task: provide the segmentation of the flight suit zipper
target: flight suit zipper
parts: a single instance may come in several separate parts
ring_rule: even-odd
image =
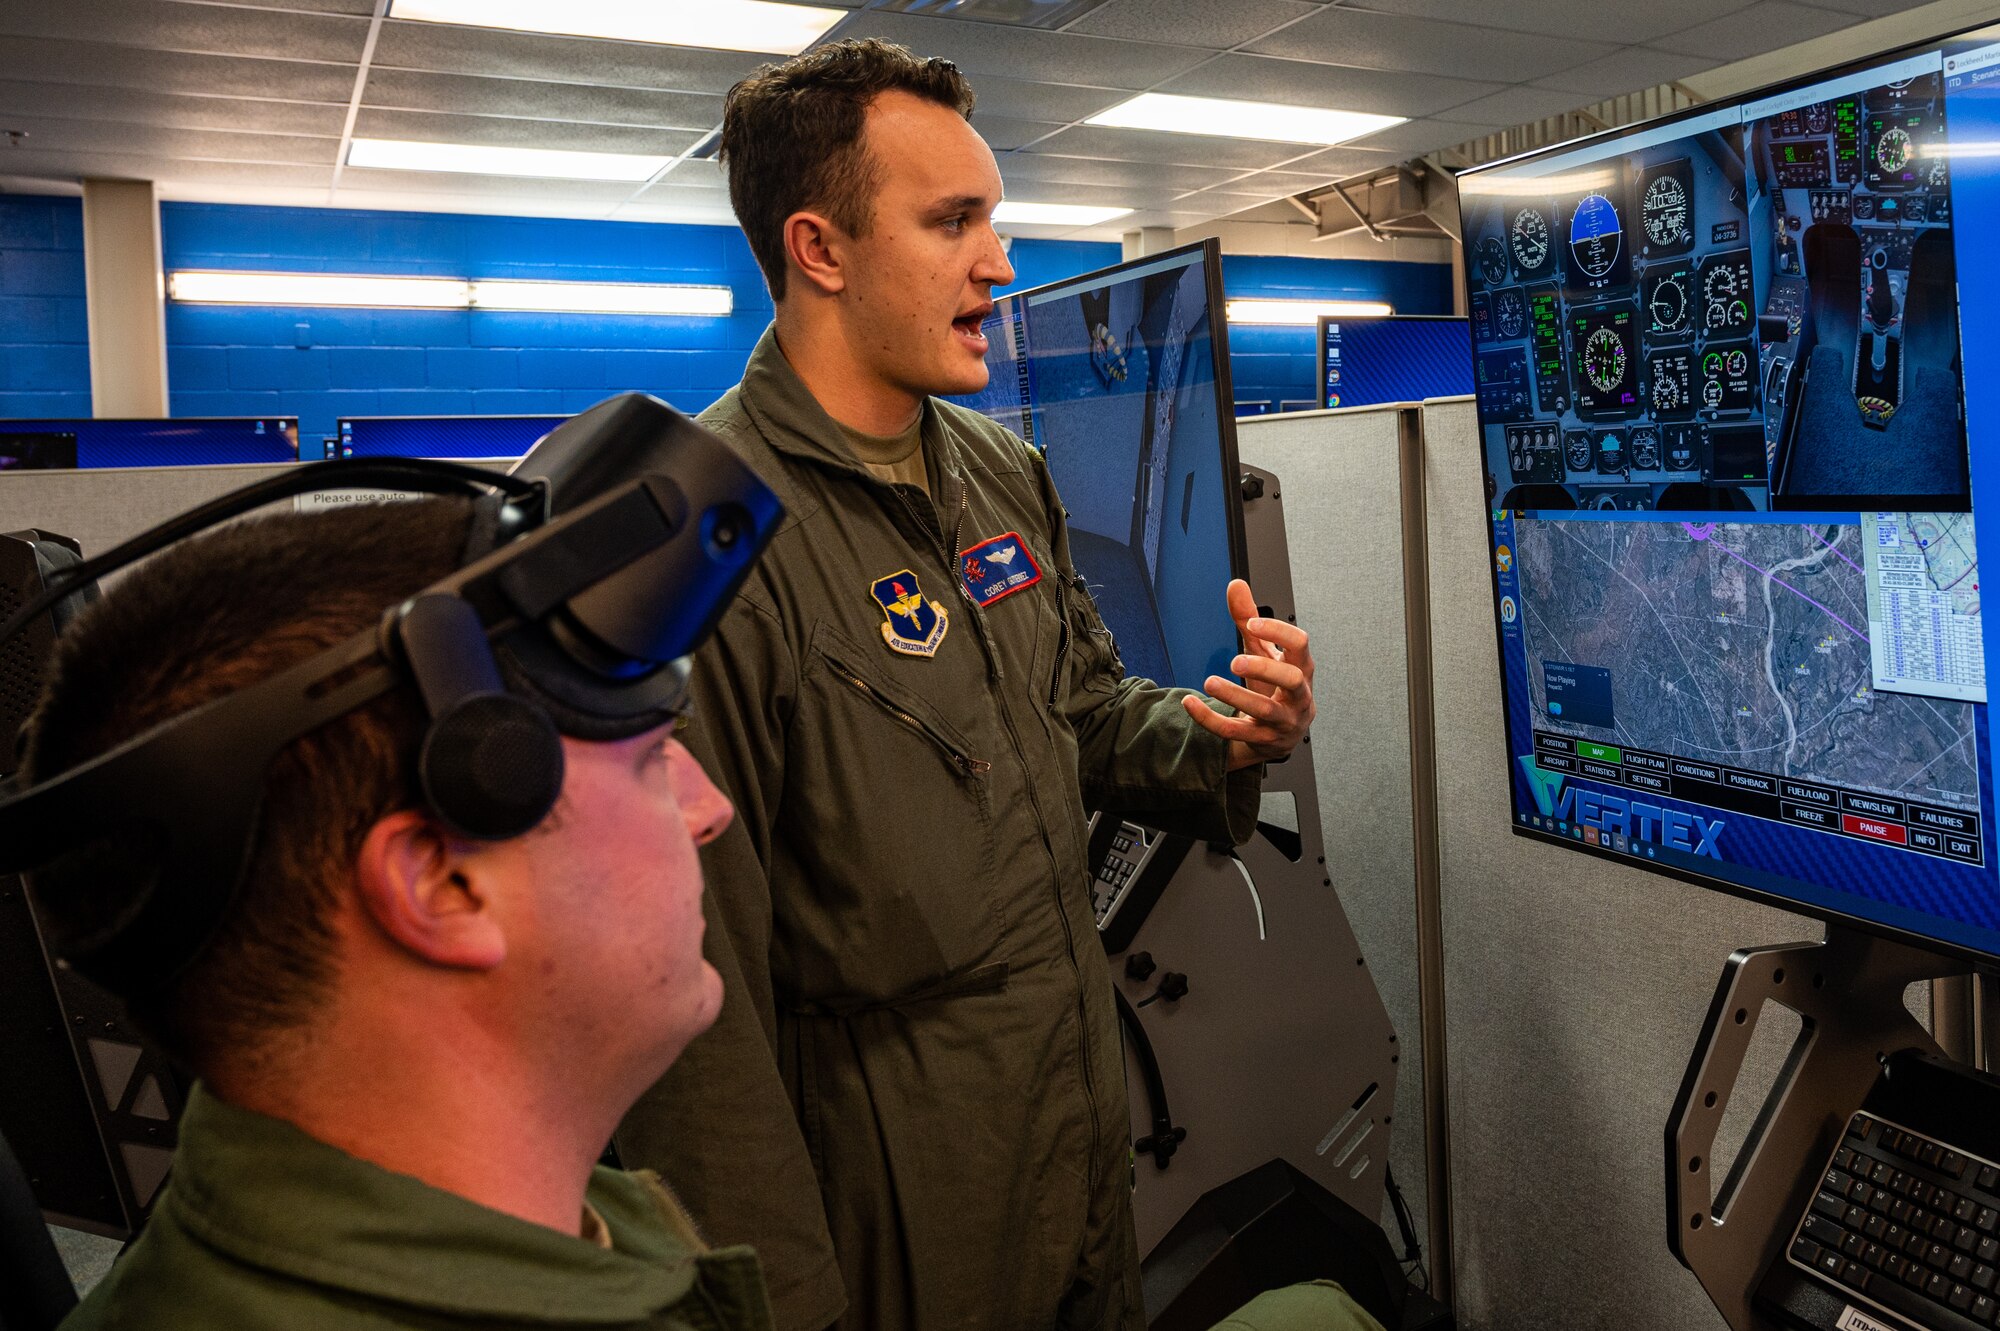
[[[836,666],[836,673],[906,726],[927,739],[944,754],[963,775],[974,778],[982,777],[991,769],[991,763],[971,756],[936,729],[893,702],[875,688],[843,666]]]
[[[1051,678],[1048,705],[1052,708],[1058,704],[1064,665],[1069,646],[1070,635],[1064,593],[1067,578],[1058,567],[1055,580],[1055,596],[1059,625],[1059,640],[1055,658],[1055,667]]]
[[[1086,994],[1078,960],[1075,930],[1064,899],[1061,859],[1050,839],[1050,825],[1031,776],[1025,786],[1051,866],[1057,913],[1064,932],[1065,953],[1075,986],[1080,1068],[1089,1128],[1090,1148],[1087,1178],[1090,1188],[1096,1187],[1102,1146]],[[942,551],[953,582],[968,606],[994,682],[1002,678],[998,657],[988,637],[981,609],[961,576],[959,557],[964,523],[969,511],[969,486],[964,477],[952,471],[959,493],[950,549]],[[1025,773],[1029,765],[1009,708],[1003,698],[998,701],[998,710],[1016,755]],[[905,497],[905,507],[941,546],[944,534],[935,526],[925,522]]]

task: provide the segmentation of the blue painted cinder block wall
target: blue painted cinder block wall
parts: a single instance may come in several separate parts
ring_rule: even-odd
[[[1449,315],[1452,311],[1452,270],[1449,264],[1240,255],[1223,256],[1224,283],[1228,296],[1246,298],[1386,301],[1398,315]],[[1237,402],[1268,401],[1273,412],[1286,400],[1320,400],[1314,327],[1231,325],[1229,330],[1233,395]]]
[[[70,197],[0,195],[0,417],[71,417],[91,415],[81,199]]]
[[[578,411],[615,392],[640,389],[697,412],[734,384],[772,309],[748,245],[734,228],[523,218],[171,203],[162,205],[162,257],[168,270],[198,268],[726,285],[734,292],[734,314],[723,319],[482,311],[368,310],[168,305],[167,326],[171,407],[175,415],[298,415],[305,440],[332,434],[338,417],[353,415],[541,414]]]
[[[725,284],[735,292],[735,314],[725,319],[538,314],[496,311],[418,311],[168,305],[166,318],[172,410],[175,415],[298,415],[307,441],[331,434],[342,415],[521,414],[574,412],[618,390],[649,391],[693,413],[733,386],[772,309],[747,244],[735,228],[166,202],[162,207],[163,260],[168,267]],[[0,417],[90,414],[80,204],[76,199],[0,196]],[[1383,299],[1405,314],[1450,311],[1450,267],[1442,265],[1230,255],[1223,259],[1229,295]],[[1234,397],[1272,402],[1315,397],[1316,367],[1310,328],[1231,328]],[[1120,247],[1106,243],[1019,240],[1010,251],[1019,290],[1117,263]]]

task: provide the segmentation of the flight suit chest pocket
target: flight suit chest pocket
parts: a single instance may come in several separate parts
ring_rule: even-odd
[[[1113,694],[1125,673],[1113,639],[1083,578],[1059,569],[1056,574],[1056,596],[1059,624],[1056,661],[1051,676],[1051,702],[1056,702],[1059,691],[1076,689],[1099,694]]]
[[[789,842],[807,852],[822,943],[849,996],[883,1002],[933,987],[941,980],[1002,957],[1006,923],[995,886],[991,762],[929,701],[900,681],[879,660],[823,621],[813,632],[801,683],[801,718],[788,754],[787,794],[780,817],[790,825]]]

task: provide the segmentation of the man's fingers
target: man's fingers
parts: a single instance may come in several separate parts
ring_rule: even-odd
[[[1239,711],[1262,720],[1270,720],[1285,711],[1285,704],[1274,698],[1228,681],[1218,676],[1212,676],[1206,681],[1205,690],[1208,695],[1235,708]]]
[[[1284,661],[1245,655],[1232,660],[1231,669],[1246,681],[1255,680],[1281,690],[1296,691],[1306,687],[1308,680],[1304,670],[1289,660]]]
[[[1247,633],[1262,641],[1270,643],[1282,649],[1289,655],[1306,652],[1309,647],[1309,635],[1296,625],[1274,618],[1257,617],[1252,619],[1244,626]]]
[[[1238,718],[1225,717],[1208,706],[1197,696],[1190,694],[1183,697],[1183,706],[1196,723],[1212,733],[1227,739],[1244,738],[1239,732],[1243,726]]]

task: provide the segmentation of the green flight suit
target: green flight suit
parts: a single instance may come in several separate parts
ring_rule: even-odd
[[[708,1233],[757,1247],[782,1331],[816,1331],[832,1322],[873,1331],[1144,1327],[1130,1208],[1129,1120],[1112,984],[1089,904],[1085,808],[1108,808],[1195,837],[1242,842],[1253,832],[1261,778],[1256,769],[1226,774],[1226,744],[1183,713],[1180,691],[1124,677],[1113,643],[1071,563],[1063,510],[1040,455],[986,417],[934,399],[923,410],[929,489],[885,483],[859,465],[767,330],[738,386],[701,417],[774,486],[788,509],[783,526],[694,665],[692,745],[739,811],[731,831],[705,851],[710,956],[726,980],[723,1015],[630,1114],[617,1139],[625,1162],[664,1171]],[[958,583],[956,553],[1005,535],[1041,578],[979,608]],[[891,605],[920,608],[895,627]]]
[[[174,1170],[144,1233],[63,1324],[62,1331],[143,1331],[155,1327],[341,1331],[516,1329],[587,1326],[603,1331],[767,1331],[771,1324],[756,1258],[744,1248],[708,1252],[657,1179],[599,1167],[586,1196],[610,1236],[611,1249],[507,1215],[355,1158],[278,1120],[232,1106],[196,1086],[180,1123]]]

